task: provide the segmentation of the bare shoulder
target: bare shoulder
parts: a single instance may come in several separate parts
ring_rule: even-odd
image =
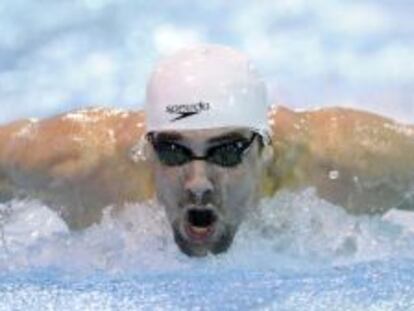
[[[151,175],[147,166],[143,161],[134,161],[130,155],[130,150],[140,139],[144,131],[144,113],[105,108],[91,108],[71,112],[42,120],[22,120],[0,127],[0,194],[5,198],[23,193],[46,201],[50,204],[69,206],[70,213],[65,218],[72,227],[83,227],[97,220],[100,213],[96,211],[108,205],[144,199],[152,195]]]
[[[275,189],[282,188],[315,187],[320,196],[355,212],[381,212],[387,209],[404,204],[406,195],[414,185],[414,163],[411,156],[414,152],[414,126],[406,124],[402,124],[392,119],[369,112],[353,109],[337,107],[300,111],[293,111],[279,106],[273,113],[273,136],[275,155],[272,174],[277,182]]]
[[[0,127],[1,164],[27,170],[36,170],[47,169],[51,175],[64,177],[79,174],[81,170],[84,174],[105,157],[111,157],[134,143],[143,134],[144,118],[143,113],[104,108],[90,108],[63,114],[43,120],[22,120]]]

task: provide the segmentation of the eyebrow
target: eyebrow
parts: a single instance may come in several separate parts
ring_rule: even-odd
[[[214,137],[208,140],[208,143],[211,144],[221,143],[230,141],[239,140],[245,140],[249,139],[245,137],[245,136],[238,132],[230,132],[216,137]]]
[[[249,139],[239,132],[229,132],[222,135],[208,139],[207,142],[209,144],[217,144],[231,141],[240,140],[245,140]],[[160,132],[162,133],[157,133],[155,137],[157,141],[168,141],[175,142],[183,140],[185,138],[178,132]]]
[[[183,137],[180,133],[176,132],[161,132],[156,135],[156,139],[158,140],[165,141],[179,141],[183,139]]]

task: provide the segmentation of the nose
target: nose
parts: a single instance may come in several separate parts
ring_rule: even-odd
[[[212,182],[208,176],[208,169],[207,164],[203,161],[199,160],[195,160],[189,164],[189,168],[184,187],[186,193],[187,199],[190,203],[198,205],[206,205],[212,201],[213,191],[213,186]]]

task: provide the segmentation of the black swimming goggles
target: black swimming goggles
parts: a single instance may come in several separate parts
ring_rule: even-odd
[[[224,167],[234,167],[240,164],[243,160],[243,156],[249,148],[258,134],[254,132],[251,139],[237,138],[232,141],[227,142],[208,148],[204,156],[195,156],[192,150],[178,143],[162,139],[157,140],[152,132],[147,135],[147,140],[151,143],[161,163],[167,166],[178,166],[183,165],[194,160],[202,160]]]

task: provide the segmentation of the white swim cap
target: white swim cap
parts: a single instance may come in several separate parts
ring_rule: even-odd
[[[269,129],[267,114],[266,87],[249,60],[245,55],[231,48],[217,45],[202,45],[181,50],[174,54],[160,61],[153,72],[147,86],[146,105],[147,131],[208,129],[223,127],[245,127],[250,128],[265,137],[268,133]]]

